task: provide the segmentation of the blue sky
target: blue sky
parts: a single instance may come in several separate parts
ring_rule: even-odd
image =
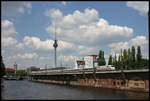
[[[79,1],[65,2],[60,1],[54,2],[17,2],[2,2],[2,14],[1,18],[2,22],[2,32],[1,36],[2,40],[2,55],[4,59],[4,63],[9,67],[13,67],[14,62],[18,63],[19,68],[24,69],[33,65],[40,67],[44,67],[47,63],[49,68],[53,66],[53,57],[54,50],[52,46],[53,44],[54,22],[56,25],[56,30],[58,38],[58,45],[59,45],[57,57],[58,65],[60,65],[60,62],[63,61],[64,65],[74,66],[74,58],[80,57],[92,54],[98,54],[100,49],[104,51],[106,60],[107,61],[109,55],[120,51],[120,49],[128,49],[133,45],[137,46],[138,45],[142,45],[142,51],[143,57],[148,57],[148,43],[149,39],[148,30],[148,13],[149,7],[148,2],[127,2],[123,1],[115,2],[101,2],[95,1],[83,2]]]

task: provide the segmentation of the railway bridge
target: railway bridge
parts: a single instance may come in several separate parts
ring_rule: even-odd
[[[126,70],[110,71],[97,71],[93,69],[93,70],[88,71],[86,70],[74,70],[66,71],[64,70],[52,72],[45,71],[43,72],[39,71],[33,72],[32,73],[28,75],[28,80],[40,82],[50,83],[63,84],[81,86],[86,86],[104,88],[108,88],[124,90],[129,90],[138,91],[149,92],[149,69],[130,70]]]

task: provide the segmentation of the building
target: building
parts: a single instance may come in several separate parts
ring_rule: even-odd
[[[77,62],[77,68],[84,68],[85,65],[85,61],[79,60],[75,61]]]
[[[6,73],[6,75],[10,76],[14,76],[15,74],[15,69],[14,68],[10,68],[6,67],[5,69]]]
[[[84,58],[85,64],[85,68],[93,68],[94,67],[93,60],[93,56],[85,56]]]
[[[17,64],[15,62],[14,67],[15,72],[17,69]]]
[[[75,69],[82,68],[93,68],[98,66],[98,60],[97,62],[98,55],[89,55],[87,56],[83,57],[85,58],[77,58],[75,61]]]
[[[10,68],[6,67],[5,70],[6,71],[6,75],[10,76],[14,76],[17,70],[17,64],[15,62],[14,67],[15,68]]]
[[[34,66],[30,66],[32,67],[27,68],[27,73],[29,74],[33,71],[39,71],[41,69]]]

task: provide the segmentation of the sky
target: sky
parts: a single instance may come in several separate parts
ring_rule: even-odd
[[[104,50],[106,63],[108,62],[109,55],[115,55],[115,53],[119,53],[121,49],[127,49],[133,46],[137,47],[139,45],[141,46],[142,56],[144,58],[149,58],[149,34],[148,23],[149,1],[111,1],[107,2],[97,1],[94,2],[90,1],[54,1],[56,2],[40,1],[2,1],[1,4],[1,26],[1,53],[3,58],[4,64],[8,67],[13,68],[13,64],[16,63],[18,64],[18,69],[25,69],[32,66],[43,68],[47,65],[48,68],[54,68],[54,51],[53,44],[55,29],[58,42],[57,55],[57,66],[63,66],[74,67],[75,59],[81,57],[94,54],[98,56],[99,50]]]

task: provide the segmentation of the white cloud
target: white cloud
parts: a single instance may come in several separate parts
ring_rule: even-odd
[[[69,67],[74,68],[75,64],[75,60],[76,56],[69,55],[65,56],[67,55],[60,55],[58,58],[58,62],[57,66],[62,66],[60,65]]]
[[[117,51],[117,53],[121,51],[121,48],[123,50],[124,49],[128,50],[126,49],[133,47],[131,46],[135,46],[135,49],[139,44],[141,46],[141,50],[144,57],[147,57],[148,55],[148,41],[145,36],[136,36],[136,37],[131,39],[131,40],[123,42],[113,43],[112,43],[107,46],[111,48],[111,54],[113,54],[114,55]]]
[[[65,7],[67,3],[68,2],[63,1],[62,0],[62,3]]]
[[[18,12],[23,13],[24,13],[24,7],[19,7],[18,10]]]
[[[46,10],[45,15],[54,19],[61,19],[62,15],[62,11],[61,13],[58,9],[48,9],[50,10]]]
[[[82,43],[82,44],[87,46],[91,46],[96,45],[94,46],[105,45],[113,42],[117,42],[128,39],[133,33],[133,29],[126,26],[112,25],[109,24],[107,20],[104,19],[99,17],[99,14],[97,10],[93,9],[88,9],[88,8],[83,11],[85,12],[81,12],[77,10],[74,11],[73,14],[69,14],[65,16],[63,16],[62,12],[58,9],[53,9],[47,10],[45,14],[50,17],[52,18],[52,24],[46,28],[46,31],[52,35],[53,37],[54,35],[55,30],[54,24],[55,22],[56,23],[56,30],[59,41],[60,40],[71,42],[71,43],[78,42]],[[57,16],[57,20],[56,20],[55,20],[56,16]]]
[[[135,46],[142,45],[143,45],[147,44],[148,46],[148,39],[147,41],[145,36],[136,36],[136,37],[130,40],[129,44],[131,44]]]
[[[147,1],[129,1],[126,3],[127,7],[130,7],[140,12],[140,15],[143,15],[148,13],[149,11],[149,2]]]
[[[59,52],[60,52],[64,54],[68,54],[72,53],[77,52],[77,48],[78,48],[76,44],[64,41],[59,40],[58,43],[58,49],[57,47],[58,51]]]
[[[37,58],[38,57],[37,53],[24,53],[26,54],[21,55],[23,54],[17,54],[16,57],[19,58],[28,59]]]
[[[41,60],[39,59],[40,57],[37,53],[33,52],[35,53],[27,53],[21,54],[19,53],[11,56],[5,57],[4,56],[4,61],[5,65],[9,67],[13,67],[13,63],[14,65],[15,61],[18,65],[19,63],[18,68],[19,69],[26,69],[26,68],[31,66],[35,66],[39,67],[39,65],[42,66],[40,65],[44,63],[41,63]]]
[[[37,37],[33,37],[25,36],[23,41],[26,46],[34,50],[43,51],[48,51],[52,50],[53,52],[54,48],[53,46],[54,42],[55,41],[51,40],[42,41]],[[65,51],[72,51],[77,47],[72,43],[71,43],[59,40],[58,43],[58,45],[57,50],[62,52]]]
[[[99,50],[98,48],[94,47],[88,47],[81,45],[79,45],[78,48],[78,53],[80,56],[84,56],[92,54],[97,54]]]
[[[2,15],[11,16],[16,16],[21,14],[25,14],[24,13],[27,9],[27,12],[32,12],[30,11],[32,8],[32,4],[29,2],[24,2],[16,1],[18,2],[12,1],[14,2],[10,1],[3,1],[2,4]]]
[[[46,31],[51,34],[50,35],[54,37],[55,29],[55,25],[56,23],[56,27],[57,39],[68,43],[67,46],[69,50],[73,50],[70,52],[68,52],[67,47],[65,51],[71,54],[75,53],[75,56],[85,56],[91,54],[98,54],[99,50],[103,48],[102,47],[114,42],[119,42],[128,39],[132,36],[133,32],[133,29],[126,26],[112,25],[110,25],[108,21],[103,18],[101,18],[99,17],[99,13],[97,10],[93,9],[88,9],[88,8],[83,11],[85,12],[80,12],[79,10],[75,10],[72,14],[63,15],[63,13],[58,9],[51,9],[46,11],[45,14],[46,16],[50,17],[52,22],[51,25],[46,28]],[[108,58],[108,54],[104,57]],[[68,57],[71,55],[67,54]],[[62,45],[60,45],[59,49]],[[61,52],[64,48],[62,48]],[[60,43],[57,45],[59,46]],[[74,61],[70,62],[73,63],[73,62]],[[60,54],[59,57],[61,56]]]
[[[6,19],[7,20],[3,20],[2,23],[2,36],[5,37],[17,34],[19,32],[15,32],[17,31],[15,30],[13,22],[10,21]]]
[[[24,47],[22,43],[17,43],[19,42],[15,39],[11,37],[2,37],[2,48],[8,50],[6,49],[11,50],[20,50],[24,49]]]
[[[29,59],[38,58],[38,54],[34,52],[35,53],[30,53],[18,54],[11,56],[7,57],[7,59]]]
[[[8,50],[6,49],[11,50],[20,50],[24,49],[23,44],[18,42],[15,38],[12,37],[12,36],[17,34],[19,32],[16,32],[13,22],[10,21],[6,19],[7,20],[3,20],[2,23],[2,47],[4,50]]]
[[[26,8],[32,8],[32,4],[29,2],[25,2],[24,4]]]
[[[68,55],[73,54],[80,55],[84,56],[90,54],[94,54],[98,52],[99,50],[95,48],[97,47],[87,47],[82,45],[78,45],[70,42],[59,40],[58,41],[58,45],[57,49],[58,55],[63,55],[61,54]],[[38,37],[33,37],[25,36],[23,42],[24,42],[24,46],[25,45],[29,48],[35,51],[46,51],[53,52],[54,50],[53,43],[55,42],[52,40],[41,41]]]
[[[24,44],[30,48],[34,50],[40,50],[47,51],[51,49],[53,49],[53,41],[51,40],[42,41],[37,37],[33,37],[25,36],[23,40]]]
[[[31,2],[24,2],[24,8],[27,8],[27,13],[30,14],[31,14],[32,5]]]

